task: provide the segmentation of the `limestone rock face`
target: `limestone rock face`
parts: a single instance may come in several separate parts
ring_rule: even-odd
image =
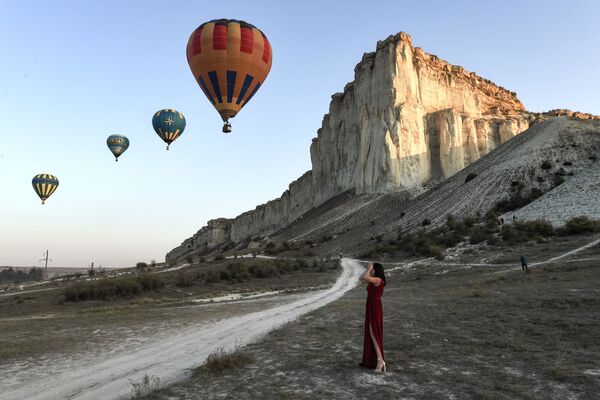
[[[476,75],[413,46],[410,36],[403,32],[378,42],[376,52],[365,54],[355,69],[355,80],[344,87],[344,92],[333,95],[329,110],[310,147],[312,169],[291,184],[281,197],[240,215],[236,219],[214,221],[167,255],[167,261],[177,260],[192,252],[201,253],[229,240],[237,242],[253,237],[268,235],[287,225],[310,209],[343,192],[354,191],[358,194],[404,191],[419,192],[425,183],[439,181],[447,178],[516,135],[527,129],[532,119],[514,93]]]

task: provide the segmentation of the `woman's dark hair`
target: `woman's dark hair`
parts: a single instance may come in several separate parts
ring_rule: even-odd
[[[374,263],[373,265],[374,275],[375,277],[379,277],[383,282],[385,286],[386,283],[386,279],[384,271],[383,265],[379,263]]]

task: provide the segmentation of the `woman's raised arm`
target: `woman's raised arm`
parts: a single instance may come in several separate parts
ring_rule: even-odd
[[[381,278],[371,276],[371,272],[373,268],[373,263],[369,261],[369,265],[366,271],[362,276],[361,278],[364,282],[371,283],[377,286],[379,286],[381,282]]]

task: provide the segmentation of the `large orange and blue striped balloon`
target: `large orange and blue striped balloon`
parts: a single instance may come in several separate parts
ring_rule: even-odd
[[[152,121],[153,127],[156,132],[167,145],[166,149],[169,150],[169,145],[182,134],[186,126],[186,121],[183,114],[173,109],[164,109],[156,112],[153,117]]]
[[[36,193],[40,198],[42,200],[42,204],[45,204],[45,200],[53,194],[59,185],[59,181],[57,177],[50,174],[37,174],[32,180],[32,185]]]
[[[123,135],[113,134],[115,135],[110,135],[107,139],[107,145],[115,157],[115,161],[118,161],[118,157],[124,153],[128,148],[130,143],[128,138]]]
[[[265,34],[254,26],[243,21],[227,19],[220,19],[207,22],[199,26],[190,36],[187,47],[187,59],[192,72],[201,89],[216,109],[227,127],[229,118],[233,118],[251,99],[263,84],[271,68],[272,62],[272,48]]]

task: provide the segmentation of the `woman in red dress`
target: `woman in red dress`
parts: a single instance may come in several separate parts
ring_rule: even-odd
[[[385,275],[383,267],[380,263],[369,263],[369,267],[363,275],[361,279],[368,284],[367,287],[368,295],[366,303],[365,323],[364,330],[363,357],[360,366],[364,368],[374,369],[379,372],[386,372],[386,365],[384,359],[383,334],[383,312],[381,299],[386,281]]]

